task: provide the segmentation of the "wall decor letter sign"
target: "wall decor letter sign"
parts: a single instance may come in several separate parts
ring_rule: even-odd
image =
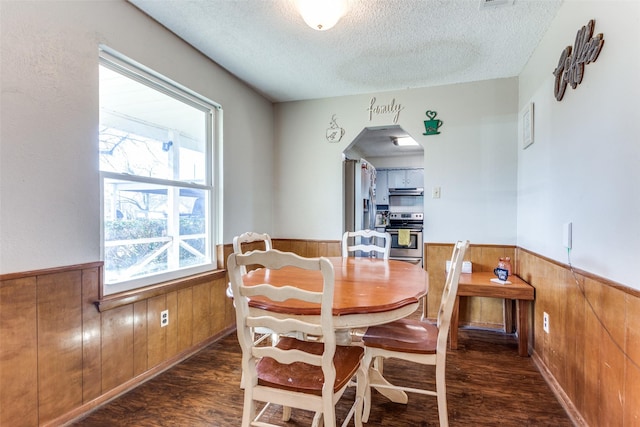
[[[405,108],[400,104],[395,102],[395,98],[393,98],[389,104],[385,105],[376,105],[376,98],[372,97],[370,101],[370,106],[366,109],[369,113],[369,122],[373,119],[374,114],[378,115],[383,114],[393,114],[393,123],[397,123],[399,118],[400,112]]]
[[[603,35],[601,32],[592,38],[595,24],[595,20],[590,20],[588,24],[580,29],[577,33],[573,49],[573,52],[571,46],[567,46],[561,53],[557,66],[553,73],[555,77],[554,95],[558,102],[563,99],[567,84],[570,84],[574,90],[582,81],[586,64],[596,61],[604,43]]]

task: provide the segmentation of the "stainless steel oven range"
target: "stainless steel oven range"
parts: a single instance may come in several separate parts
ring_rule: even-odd
[[[400,260],[422,265],[423,261],[423,212],[391,212],[389,215],[389,224],[385,229],[391,236],[390,259]]]

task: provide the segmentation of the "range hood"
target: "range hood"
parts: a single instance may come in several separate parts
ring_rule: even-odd
[[[424,188],[422,187],[417,187],[415,188],[389,188],[389,196],[423,196],[424,194]]]

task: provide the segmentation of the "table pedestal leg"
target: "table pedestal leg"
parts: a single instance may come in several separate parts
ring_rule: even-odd
[[[376,386],[377,384],[384,385],[388,385],[393,386],[382,375],[379,371],[373,368],[369,368],[369,378],[371,387],[375,388],[379,393],[386,397],[393,402],[398,403],[406,404],[408,401],[408,396],[404,391],[395,389],[383,388],[377,388]]]

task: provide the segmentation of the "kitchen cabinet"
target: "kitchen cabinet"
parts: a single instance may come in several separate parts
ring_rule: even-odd
[[[414,168],[410,169],[391,169],[387,170],[388,188],[417,188],[424,187],[424,169],[418,168]]]
[[[377,170],[376,175],[376,205],[389,205],[388,194],[388,170]]]

